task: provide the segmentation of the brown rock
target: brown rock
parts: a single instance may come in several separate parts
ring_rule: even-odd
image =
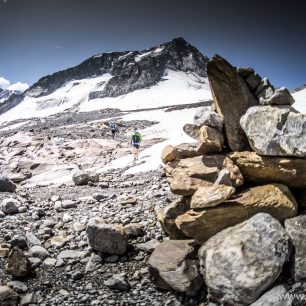
[[[260,184],[271,183],[271,182],[284,184],[290,187],[299,188],[306,188],[306,159],[301,158],[261,156],[253,152],[246,151],[244,152],[235,152],[228,155],[238,167],[243,174],[245,180],[253,183]]]
[[[169,241],[165,241],[156,247],[149,260],[149,272],[154,283],[160,288],[173,290],[185,293],[188,295],[193,296],[197,294],[199,290],[203,285],[203,280],[199,273],[198,265],[199,265],[198,261],[196,258],[197,252],[197,248],[193,240],[171,240]]]
[[[202,126],[200,129],[199,138],[197,148],[197,153],[204,154],[213,153],[217,153],[222,151],[224,143],[224,137],[222,133],[218,130],[214,128],[206,126]]]
[[[226,228],[237,224],[246,220],[257,213],[262,212],[268,213],[275,218],[281,221],[295,216],[297,212],[297,203],[289,189],[285,185],[277,184],[271,184],[269,185],[260,186],[248,189],[240,193],[235,195],[229,200],[221,204],[216,207],[199,210],[189,210],[184,214],[179,216],[175,219],[175,223],[178,229],[182,230],[185,235],[196,240],[200,244],[201,244],[220,231]]]
[[[163,163],[165,164],[176,159],[176,149],[171,145],[167,145],[162,151],[161,158]]]
[[[234,67],[221,57],[216,54],[208,63],[207,68],[207,72],[213,97],[217,112],[224,116],[224,125],[226,138],[230,149],[233,151],[239,151],[246,150],[249,146],[248,140],[241,127],[239,122],[242,115],[246,112],[249,107],[258,105],[258,102],[253,95],[252,95],[245,82]]]
[[[190,209],[190,198],[183,197],[182,199],[173,202],[169,205],[162,209],[157,213],[157,218],[161,225],[163,230],[170,235],[171,238],[176,239],[183,239],[187,238],[177,226],[175,223],[175,219],[180,215],[184,214],[186,211]]]
[[[224,202],[231,197],[232,194],[234,194],[235,190],[233,187],[224,185],[211,185],[213,186],[204,187],[200,187],[191,198],[191,208],[194,209],[200,209],[210,207],[214,207]]]
[[[18,305],[19,295],[12,289],[7,286],[0,286],[0,305],[3,306],[16,306]]]
[[[206,155],[183,159],[179,161],[171,162],[165,166],[165,170],[171,191],[176,194],[183,195],[192,195],[200,186],[208,186],[215,182],[218,177],[219,173],[222,169],[227,169],[230,173],[230,179],[234,187],[238,186],[243,184],[243,177],[238,168],[230,159],[225,156],[220,154],[221,155]]]
[[[21,277],[25,276],[29,274],[31,269],[31,264],[29,260],[18,247],[14,247],[11,251],[8,257],[8,262],[6,268],[7,271],[12,275],[17,277]]]

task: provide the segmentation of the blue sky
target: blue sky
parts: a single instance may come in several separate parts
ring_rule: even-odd
[[[202,0],[157,0],[153,1],[141,0],[117,0],[107,1],[99,0],[0,0],[0,76],[14,83],[19,81],[32,84],[43,76],[78,64],[90,56],[102,52],[144,49],[168,40],[181,36],[196,47],[204,54],[210,57],[216,53],[221,54],[235,66],[251,66],[262,76],[267,76],[275,86],[286,86],[291,89],[306,83],[306,8],[305,1],[297,0],[285,1],[267,0],[249,1],[237,0],[233,1],[219,0],[210,1]]]

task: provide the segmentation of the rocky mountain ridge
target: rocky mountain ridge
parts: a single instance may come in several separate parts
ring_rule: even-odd
[[[91,57],[75,67],[69,68],[44,77],[39,80],[21,95],[11,97],[0,106],[0,114],[4,113],[16,106],[26,98],[36,98],[48,96],[58,89],[75,80],[72,86],[79,86],[78,80],[98,77],[104,75],[109,75],[108,79],[96,84],[96,88],[88,93],[88,99],[93,99],[107,97],[116,97],[127,94],[136,90],[150,87],[159,83],[167,70],[180,71],[188,73],[192,73],[200,77],[206,77],[206,66],[208,58],[204,56],[194,47],[187,42],[182,38],[177,38],[170,41],[142,51],[133,51],[102,53]]]

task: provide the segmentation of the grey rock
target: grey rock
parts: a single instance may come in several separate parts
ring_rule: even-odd
[[[30,257],[28,258],[30,262],[31,270],[34,270],[42,264],[42,262],[39,258],[35,257]]]
[[[305,246],[306,236],[306,215],[301,215],[299,216],[285,220],[285,228],[289,235],[292,241],[294,247],[294,251],[291,255],[291,270],[292,276],[296,282],[302,280],[306,278],[306,250]]]
[[[99,201],[103,199],[107,198],[107,195],[105,195],[101,193],[97,193],[99,192],[95,193],[91,196],[96,200]]]
[[[28,294],[27,294],[22,297],[20,303],[21,306],[25,306],[34,305],[38,303],[38,299],[35,293],[33,292]]]
[[[288,235],[279,222],[268,214],[263,213],[259,213],[246,221],[230,228],[225,229],[209,239],[199,250],[199,255],[202,274],[210,295],[215,298],[220,302],[225,302],[231,305],[247,305],[253,303],[265,290],[271,286],[281,273],[284,263],[288,260],[290,253],[289,243],[290,239]]]
[[[8,286],[18,293],[20,294],[25,293],[28,291],[28,288],[25,283],[24,283],[20,281],[11,281],[7,283],[7,287]]]
[[[147,242],[143,243],[136,244],[138,245],[135,246],[140,250],[144,251],[148,253],[152,253],[154,250],[160,243],[159,241],[155,239],[152,239]]]
[[[8,178],[2,175],[0,175],[0,192],[9,192],[13,193],[15,191],[16,187],[16,185]]]
[[[39,246],[41,245],[41,241],[37,238],[33,232],[27,232],[26,235],[26,239],[28,248],[31,248],[32,246],[39,245]]]
[[[116,224],[109,224],[105,223],[103,219],[99,218],[93,218],[89,220],[86,231],[88,241],[91,247],[95,250],[103,253],[114,254],[118,254],[118,255],[126,253],[127,243],[127,236],[122,225]]]
[[[258,102],[252,94],[246,84],[243,78],[238,74],[237,70],[224,59],[216,54],[209,62],[207,65],[207,72],[215,106],[218,113],[224,117],[224,128],[225,134],[229,148],[233,151],[241,151],[249,148],[248,140],[243,131],[239,123],[241,116],[246,112],[249,107],[258,105]]]
[[[48,219],[44,221],[40,227],[40,229],[50,228],[50,229],[54,228],[57,223],[58,222],[52,219]]]
[[[194,139],[198,139],[199,133],[199,126],[198,126],[194,124],[190,124],[188,123],[183,126],[183,131],[189,136]]]
[[[283,87],[277,89],[273,95],[267,99],[260,98],[260,104],[263,105],[287,105],[291,106],[295,101],[294,99],[287,88]]]
[[[115,274],[110,278],[106,281],[105,280],[104,284],[111,289],[122,291],[126,291],[130,289],[130,285],[126,277],[125,273],[121,273],[119,274]]]
[[[58,260],[65,259],[80,259],[85,257],[87,253],[86,251],[69,250],[65,250],[60,252],[57,258]]]
[[[102,259],[99,255],[92,253],[90,258],[87,263],[85,267],[85,273],[92,272],[98,269],[99,266],[102,261]]]
[[[204,125],[214,128],[218,129],[218,130],[222,131],[222,129],[224,121],[222,116],[215,112],[211,106],[209,106],[198,109],[194,117],[193,122],[195,126],[201,127]]]
[[[19,295],[13,290],[7,286],[0,286],[0,305],[5,306],[16,306],[18,305]]]
[[[263,78],[261,81],[254,94],[258,97],[258,95],[264,91],[264,90],[269,88],[273,91],[271,92],[274,93],[274,89],[272,85],[268,79],[267,78]]]
[[[289,306],[293,305],[292,303],[292,299],[291,299],[285,286],[283,285],[277,285],[268,291],[264,294],[256,301],[249,306]]]
[[[14,236],[13,237],[10,242],[11,246],[16,246],[20,248],[21,249],[25,249],[27,246],[27,242],[26,238],[21,236],[16,235]]]
[[[78,280],[82,278],[83,278],[84,275],[81,271],[77,270],[71,273],[71,278],[74,280]]]
[[[7,198],[2,201],[1,208],[2,212],[6,214],[14,214],[18,213],[18,207],[21,205],[19,201],[13,198]]]
[[[263,100],[262,99],[266,100],[270,98],[274,93],[275,92],[273,88],[274,87],[268,87],[266,88],[265,88],[260,92],[256,95],[259,101]]]
[[[79,171],[74,174],[72,178],[75,185],[79,186],[83,185],[87,185],[89,181],[89,174],[87,172]]]
[[[223,185],[232,186],[232,182],[230,178],[230,171],[226,169],[222,169],[219,173],[217,178],[215,182],[214,183],[214,184],[221,185],[221,184]]]
[[[29,253],[30,253],[32,257],[36,257],[42,260],[46,259],[49,255],[48,251],[44,248],[43,247],[38,245],[35,245],[30,248]]]
[[[62,202],[62,206],[64,209],[75,208],[77,206],[75,201],[69,200],[63,200]]]
[[[156,247],[149,260],[149,270],[152,280],[159,288],[166,289],[171,289],[176,291],[185,293],[188,295],[193,296],[197,294],[203,285],[203,281],[199,272],[199,264],[196,258],[197,248],[193,240],[168,240],[170,241],[165,241]]]
[[[44,265],[47,266],[52,267],[56,266],[57,260],[53,258],[49,257],[47,257],[43,262]]]
[[[304,128],[306,121],[306,115],[297,112],[292,108],[285,106],[256,106],[248,109],[245,115],[242,116],[240,123],[249,140],[250,144],[254,151],[260,155],[275,156],[283,156],[306,157],[306,131]]]

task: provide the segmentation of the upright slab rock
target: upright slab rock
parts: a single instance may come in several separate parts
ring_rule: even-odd
[[[225,133],[229,148],[233,151],[241,151],[246,150],[249,146],[248,140],[243,131],[240,125],[240,118],[246,112],[249,107],[258,105],[258,102],[250,91],[245,82],[234,67],[223,58],[217,55],[216,55],[207,63],[207,71],[214,102],[218,113],[223,116]]]
[[[175,224],[186,236],[196,240],[197,244],[202,244],[217,233],[224,229],[244,221],[256,214],[262,212],[268,213],[278,220],[282,222],[286,219],[296,216],[297,212],[297,204],[295,199],[289,189],[285,185],[277,184],[271,184],[248,189],[240,193],[235,194],[228,200],[218,206],[204,209],[194,210],[189,210],[175,219]]]
[[[240,123],[249,140],[252,149],[258,154],[268,156],[281,156],[306,157],[306,115],[299,113],[289,106],[256,106],[249,109],[241,118]]]
[[[156,247],[149,260],[149,272],[154,283],[160,288],[173,290],[184,293],[188,295],[193,296],[197,294],[199,290],[203,285],[203,280],[198,270],[198,261],[196,258],[197,248],[193,240],[168,240],[170,241],[165,241]]]
[[[88,223],[87,227],[86,232],[88,238],[89,244],[94,250],[104,253],[113,254],[118,254],[118,255],[126,253],[127,243],[127,236],[122,225],[116,224],[111,224],[105,223],[103,219],[99,218],[91,218]]]
[[[292,241],[294,247],[294,251],[292,252],[291,259],[291,270],[292,276],[296,282],[306,279],[306,249],[305,245],[306,239],[306,215],[301,215],[294,218],[288,219],[285,222],[285,228],[289,235]]]
[[[200,248],[199,253],[201,272],[210,295],[218,301],[218,302],[233,306],[244,306],[250,304],[260,297],[263,292],[271,286],[281,273],[283,265],[288,259],[290,254],[289,245],[290,238],[279,222],[268,214],[260,213],[240,224],[222,231],[210,239]]]
[[[23,277],[29,274],[31,270],[31,264],[27,256],[23,254],[23,253],[18,247],[14,247],[11,251],[8,257],[8,262],[6,268],[7,271],[11,274],[16,277]]]
[[[253,152],[246,151],[244,152],[235,152],[228,155],[233,162],[237,165],[242,173],[245,180],[249,182],[258,184],[275,183],[281,183],[294,188],[306,188],[306,159],[285,157],[275,157],[261,156]]]

